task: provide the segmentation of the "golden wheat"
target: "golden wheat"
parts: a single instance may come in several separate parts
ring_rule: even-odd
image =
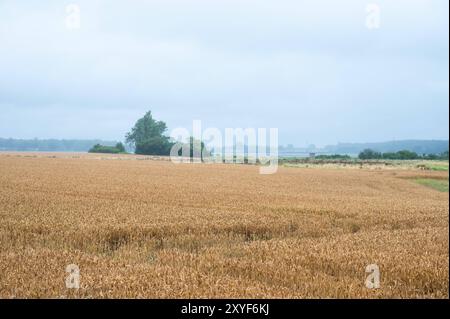
[[[214,298],[219,297],[242,298],[301,298],[324,297],[388,298],[413,297],[448,298],[449,224],[448,193],[442,193],[414,183],[408,177],[448,178],[447,172],[425,172],[414,170],[365,170],[289,168],[281,167],[274,175],[259,175],[256,166],[215,164],[176,164],[153,157],[68,154],[0,154],[0,297],[63,297]],[[372,290],[365,287],[365,266],[375,263],[381,268],[381,288]],[[67,264],[77,264],[80,269],[80,289],[67,289],[65,284]]]

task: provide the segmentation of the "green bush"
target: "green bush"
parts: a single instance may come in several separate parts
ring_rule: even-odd
[[[115,154],[126,153],[124,145],[121,143],[117,143],[116,146],[106,146],[98,144],[94,145],[89,151],[89,153],[102,153]]]

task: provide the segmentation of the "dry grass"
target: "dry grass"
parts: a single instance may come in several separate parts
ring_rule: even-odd
[[[210,297],[252,298],[371,297],[415,297],[448,298],[449,270],[449,223],[448,194],[412,182],[411,178],[445,178],[449,173],[436,171],[353,170],[282,168],[275,175],[259,175],[257,166],[227,165],[176,164],[134,156],[102,156],[73,154],[0,154],[0,297],[147,297],[151,298]],[[381,289],[369,290],[364,285],[366,264],[378,263],[381,273]],[[65,288],[66,266],[73,263],[81,268],[81,287],[78,291]]]

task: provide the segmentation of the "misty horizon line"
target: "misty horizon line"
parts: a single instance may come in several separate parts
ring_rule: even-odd
[[[403,139],[392,139],[388,140],[366,141],[363,142],[347,141],[333,143],[329,143],[321,145],[316,145],[316,143],[297,144],[290,142],[286,142],[278,145],[279,147],[286,148],[319,148],[326,148],[330,146],[345,145],[373,144],[393,143],[416,142],[445,142],[449,143],[449,138],[425,138],[421,139],[413,138],[407,138]],[[26,138],[4,137],[0,136],[0,140],[7,140],[30,141],[73,141],[94,142],[117,143],[122,142],[120,143],[128,144],[124,140],[115,139],[93,138],[42,138],[38,137],[30,138]],[[245,142],[244,145],[249,146]]]

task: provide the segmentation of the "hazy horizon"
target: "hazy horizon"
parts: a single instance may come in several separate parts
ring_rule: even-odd
[[[128,3],[116,1],[44,1],[24,3],[8,0],[0,2],[0,137],[30,139],[34,138],[123,140],[126,133],[147,110],[151,110],[156,119],[165,121],[170,129],[177,127],[192,128],[192,120],[202,120],[203,127],[256,127],[278,127],[280,145],[292,144],[299,147],[314,143],[318,147],[340,143],[380,142],[395,140],[449,140],[448,44],[449,2],[436,0],[363,1],[357,0],[333,1],[255,0],[238,1],[174,0],[143,1]],[[380,5],[379,27],[371,30],[366,25],[366,5],[372,3]],[[73,11],[65,12],[71,2],[79,9],[79,28],[68,27],[67,20]]]

